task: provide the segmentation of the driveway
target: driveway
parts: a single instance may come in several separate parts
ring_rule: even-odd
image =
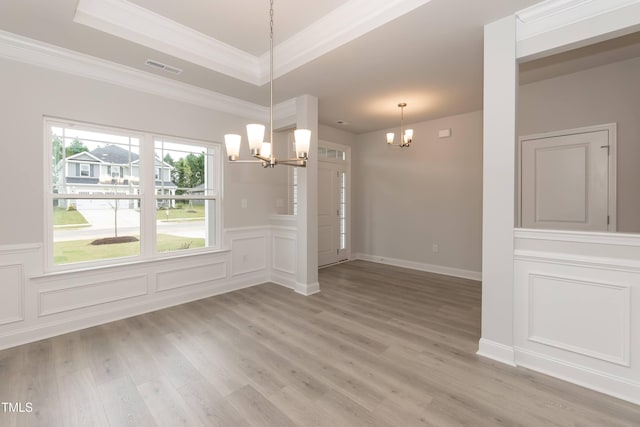
[[[91,225],[90,229],[97,230],[101,230],[106,229],[113,230],[114,226],[114,211],[115,201],[92,200],[93,204],[85,204],[79,205],[78,210]],[[139,227],[140,223],[140,216],[138,211],[128,207],[128,201],[121,201],[118,208],[118,228],[133,227]]]
[[[54,229],[54,242],[78,240],[87,240],[114,236],[114,216],[113,201],[93,200],[91,204],[85,203],[79,206],[78,210],[92,226],[75,229],[68,229],[62,228]],[[206,232],[203,221],[184,221],[170,222],[156,221],[158,233],[168,234],[190,238],[205,238]],[[118,236],[135,235],[140,235],[140,215],[137,210],[128,208],[128,201],[121,201],[118,210]]]

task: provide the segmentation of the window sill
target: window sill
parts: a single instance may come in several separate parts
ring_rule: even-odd
[[[187,254],[179,254],[161,255],[151,259],[137,259],[125,262],[115,264],[90,266],[81,268],[73,268],[50,271],[42,274],[34,275],[29,277],[30,280],[48,279],[58,277],[63,277],[66,275],[72,275],[86,273],[95,273],[132,267],[140,267],[165,262],[188,259],[192,259],[198,257],[208,256],[230,252],[229,248],[204,250]]]

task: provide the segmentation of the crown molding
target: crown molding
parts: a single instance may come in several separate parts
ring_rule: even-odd
[[[433,0],[351,0],[332,11],[301,31],[295,34],[275,47],[275,54],[278,59],[275,65],[274,73],[275,77],[280,77],[357,38],[373,30],[406,14],[419,7]],[[265,52],[260,58],[261,68],[261,81],[268,82],[269,52]]]
[[[248,53],[125,0],[79,0],[73,21],[193,63],[255,85],[259,85],[258,58]]]
[[[73,21],[193,63],[257,86],[261,86],[269,82],[269,52],[256,56],[225,43],[125,0],[80,0]],[[275,47],[274,52],[277,58],[274,70],[274,78],[280,77],[337,48],[433,0],[350,0]]]
[[[254,120],[268,121],[268,108],[263,106],[211,91],[98,58],[0,30],[0,57],[82,77],[100,81],[186,103]]]
[[[583,21],[626,7],[633,5],[640,4],[640,0],[547,0],[516,13],[517,21],[517,41],[524,40],[565,27],[572,24]]]

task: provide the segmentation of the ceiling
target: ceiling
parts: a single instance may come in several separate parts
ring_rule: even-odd
[[[337,128],[337,121],[345,121],[344,130],[361,133],[397,126],[399,119],[398,102],[406,102],[405,121],[412,123],[482,109],[483,25],[539,2],[535,0],[327,0],[320,1],[277,0],[275,6],[276,67],[297,53],[294,48],[304,53],[304,60],[276,72],[275,103],[306,93],[319,97],[319,122]],[[129,0],[99,0],[99,6],[126,5],[154,24],[158,35],[130,34],[131,28],[139,28],[129,15],[113,17],[112,22],[126,18],[118,31],[113,31],[99,19],[91,26],[74,21],[78,4],[90,0],[3,0],[0,4],[0,29],[200,87],[261,105],[268,105],[268,85],[236,74],[233,67],[224,69],[228,61],[218,61],[220,68],[208,64],[217,60],[217,49],[209,58],[193,56],[185,46],[162,48],[163,34],[188,34],[190,38],[233,53],[239,64],[257,74],[262,65],[262,76],[269,44],[268,0]],[[171,75],[144,65],[147,58],[184,70],[180,75]],[[339,34],[343,28],[349,37]]]

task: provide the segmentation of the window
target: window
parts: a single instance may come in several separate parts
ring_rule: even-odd
[[[215,240],[216,190],[217,183],[214,166],[217,156],[217,149],[186,141],[156,139],[155,144],[155,161],[156,165],[155,196],[158,213],[156,248],[158,253],[211,246],[210,240]]]
[[[199,141],[167,139],[149,134],[47,119],[45,125],[49,147],[50,183],[46,192],[46,204],[51,210],[47,218],[47,270],[78,268],[78,264],[87,265],[111,265],[134,259],[151,259],[175,252],[196,252],[219,247],[220,206],[218,202],[221,167],[219,144]],[[79,174],[70,174],[72,157],[81,152],[96,159],[96,164],[74,163],[79,166]]]
[[[79,165],[80,169],[80,176],[84,177],[88,177],[92,174],[90,174],[90,170],[91,168],[89,164],[81,164]]]

